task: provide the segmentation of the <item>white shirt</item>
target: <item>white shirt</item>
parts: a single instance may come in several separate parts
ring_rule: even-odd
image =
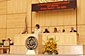
[[[41,34],[41,30],[39,29],[35,29],[34,33],[37,34]]]
[[[11,44],[14,42],[10,41]]]

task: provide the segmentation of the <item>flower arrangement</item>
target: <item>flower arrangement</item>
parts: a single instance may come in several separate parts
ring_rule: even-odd
[[[57,46],[56,42],[53,38],[49,38],[49,40],[47,37],[48,40],[45,44],[43,52],[43,54],[47,53],[50,54],[54,54],[58,55]]]

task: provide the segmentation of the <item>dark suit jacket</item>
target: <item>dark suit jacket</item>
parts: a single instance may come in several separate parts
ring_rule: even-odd
[[[71,31],[69,32],[78,32],[75,30]]]
[[[48,31],[44,31],[46,32],[42,32],[45,33],[51,33]]]

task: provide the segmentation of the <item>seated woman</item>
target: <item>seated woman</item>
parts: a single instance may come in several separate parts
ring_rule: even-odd
[[[49,29],[44,29],[46,30],[42,33],[51,33],[47,30]]]
[[[41,34],[41,32],[39,24],[36,24],[35,28],[36,26],[36,28],[34,32],[34,34]]]

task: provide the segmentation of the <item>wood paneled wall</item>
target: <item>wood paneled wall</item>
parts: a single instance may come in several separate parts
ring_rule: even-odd
[[[25,27],[25,18],[27,15],[28,30],[29,33],[31,33],[31,4],[34,3],[39,3],[39,1],[37,0],[1,0],[0,3],[0,43],[2,39],[4,39],[11,38],[13,41],[13,37],[17,34],[20,34],[24,31]],[[55,27],[59,28],[57,29],[60,30],[61,33],[63,28],[67,30],[65,31],[68,32],[70,31],[70,27],[73,26],[76,30],[76,10],[72,9],[68,9],[66,10],[62,10],[46,11],[36,12],[32,12],[32,27],[34,28],[32,28],[34,32],[35,26],[36,24],[40,24],[42,32],[43,32],[45,28],[49,29],[50,32],[53,32],[53,28]],[[85,16],[84,18],[85,11],[84,11],[85,9],[84,4],[85,0],[78,0],[78,9],[77,7],[78,11],[78,32],[80,35],[79,41],[81,41],[78,43],[83,44],[84,44],[85,40],[84,42],[85,36],[85,28],[84,30],[85,26],[85,21],[84,23],[85,19]],[[50,0],[52,1],[54,0]]]

